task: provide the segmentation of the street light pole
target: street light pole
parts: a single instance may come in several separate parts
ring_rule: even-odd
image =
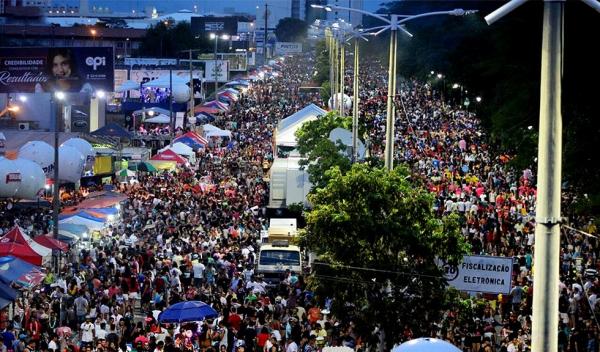
[[[355,37],[354,42],[354,55],[353,78],[353,102],[352,100],[353,108],[352,133],[352,161],[355,162],[358,160],[358,140],[359,100],[359,39]]]
[[[218,62],[217,58],[218,42],[218,34],[215,34],[215,38],[214,55],[214,69],[215,89],[215,96],[216,98],[216,93],[218,89],[218,77],[217,68]]]
[[[390,171],[393,169],[393,164],[395,132],[395,113],[394,100],[395,94],[396,58],[397,30],[391,28],[388,70],[388,86],[386,112],[386,129],[385,160],[385,168]],[[398,18],[392,15],[392,20],[393,20]]]
[[[385,23],[378,32],[374,33],[376,35],[389,29],[391,31],[390,40],[389,68],[388,69],[388,91],[386,125],[386,134],[385,165],[386,169],[391,171],[393,168],[394,130],[395,108],[394,110],[393,100],[395,96],[396,80],[397,31],[400,30],[412,36],[403,28],[402,24],[419,18],[440,15],[446,15],[461,16],[476,12],[475,10],[470,10],[456,9],[449,11],[442,11],[430,12],[414,15],[390,15],[390,19],[382,15],[353,8],[327,5],[327,6],[312,4],[311,7],[324,9],[327,11],[337,10],[354,12],[373,17],[378,19]]]
[[[345,61],[345,43],[342,37],[342,40],[340,40],[340,73],[339,77],[340,83],[340,89],[339,106],[340,114],[343,118],[345,116],[344,97],[344,90]]]

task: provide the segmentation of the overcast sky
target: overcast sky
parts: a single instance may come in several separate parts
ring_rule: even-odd
[[[166,0],[88,0],[90,9],[94,6],[108,7],[114,12],[130,12],[133,10],[142,11],[148,6],[155,6],[160,13],[175,12],[182,9],[192,10],[195,4],[201,12],[222,12],[225,7],[237,9],[236,11],[254,14],[257,5],[263,5],[265,1],[257,0]],[[378,9],[380,4],[386,0],[363,0],[365,10],[374,11]],[[79,0],[53,0],[52,3],[55,7],[64,5],[79,6]],[[289,0],[269,0],[270,4],[277,1],[291,1]]]

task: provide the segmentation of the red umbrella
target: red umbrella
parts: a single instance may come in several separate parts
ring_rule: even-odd
[[[140,343],[145,344],[149,342],[149,340],[146,336],[142,335],[139,335],[134,341],[135,344]]]

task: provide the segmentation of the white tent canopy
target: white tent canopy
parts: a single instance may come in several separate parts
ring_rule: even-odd
[[[152,123],[167,124],[171,122],[171,121],[170,117],[164,114],[159,114],[159,115],[149,118],[145,119],[144,122],[147,123]]]
[[[64,223],[83,225],[87,227],[91,230],[99,230],[103,229],[105,224],[102,222],[100,222],[75,215],[61,220],[60,219],[59,224]]]
[[[144,112],[149,116],[152,114],[162,114],[169,115],[170,113],[170,111],[169,110],[157,107],[149,107],[151,108],[140,109],[133,112],[133,114],[140,115],[144,113]]]
[[[178,141],[171,146],[169,146],[159,150],[159,152],[163,152],[169,149],[176,153],[177,154],[185,156],[191,156],[195,155],[195,153],[193,149],[187,145]]]
[[[280,121],[277,128],[276,137],[276,146],[288,146],[295,147],[297,143],[295,133],[302,125],[303,123],[317,119],[318,117],[326,114],[326,111],[313,104],[311,104]]]
[[[175,87],[177,85],[186,85],[189,81],[189,77],[185,78],[171,73],[172,81],[169,77],[169,73],[161,76],[156,79],[149,81],[141,85],[145,88],[147,87],[170,88],[171,86]]]
[[[140,88],[140,83],[130,80],[126,80],[128,81],[123,82],[120,86],[115,89],[115,92],[125,92],[131,90],[139,90]]]
[[[205,133],[212,131],[217,131],[221,130],[221,129],[213,125],[209,124],[204,124],[203,127],[204,134]]]
[[[208,137],[226,137],[231,138],[231,131],[227,130],[221,130],[221,129],[217,131],[210,131],[205,134],[207,138]]]

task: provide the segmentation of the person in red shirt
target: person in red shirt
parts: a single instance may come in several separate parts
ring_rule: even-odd
[[[241,326],[241,321],[242,321],[241,317],[237,314],[237,310],[234,308],[231,309],[231,314],[230,314],[228,319],[228,323],[231,327],[237,331],[239,331]]]

